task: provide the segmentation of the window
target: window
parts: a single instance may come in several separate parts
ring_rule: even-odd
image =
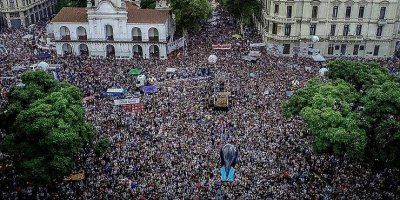
[[[14,0],[9,0],[9,6],[11,10],[12,8],[12,11],[15,7]]]
[[[290,24],[286,24],[285,27],[285,36],[290,36],[291,32],[291,25]]]
[[[362,29],[362,25],[357,25],[356,30],[356,34],[357,36],[361,35]]]
[[[348,36],[349,32],[349,25],[344,25],[343,34],[343,36]]]
[[[379,19],[384,19],[385,18],[386,8],[387,7],[381,7],[380,12]]]
[[[362,44],[359,48],[359,50],[364,51],[365,49],[365,48]]]
[[[339,50],[340,48],[339,44],[338,46],[337,44],[335,47],[335,50]]]
[[[316,33],[316,24],[311,24],[310,27],[310,35],[315,35]]]
[[[350,18],[351,14],[351,8],[349,5],[347,8],[346,6],[346,11],[345,16],[346,18]]]
[[[346,44],[342,44],[341,47],[341,55],[345,55],[346,54],[347,46]]]
[[[334,45],[333,44],[329,44],[328,49],[328,53],[329,55],[333,55],[334,47]]]
[[[335,18],[337,18],[338,14],[338,6],[334,6],[333,9],[332,17]]]
[[[358,55],[359,46],[360,45],[356,44],[355,43],[353,51],[353,55]]]
[[[275,34],[276,36],[277,32],[277,24],[275,23],[273,23],[272,30],[272,34]]]
[[[277,4],[275,4],[274,11],[275,14],[279,14],[279,5]]]
[[[331,26],[330,35],[331,36],[335,36],[336,24],[332,24]]]
[[[359,8],[359,11],[358,18],[363,18],[364,14],[364,9],[365,9],[363,6]]]
[[[292,6],[287,6],[287,18],[291,18],[292,16]]]
[[[283,54],[290,54],[290,44],[283,44]]]
[[[376,34],[376,36],[382,36],[382,32],[383,26],[378,26]]]
[[[318,6],[313,6],[312,11],[312,18],[315,19],[318,17]]]
[[[375,45],[373,54],[374,56],[378,56],[379,52],[380,45],[379,47],[379,45]]]

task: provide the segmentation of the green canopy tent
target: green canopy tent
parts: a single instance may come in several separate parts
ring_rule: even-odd
[[[136,76],[141,74],[143,72],[139,69],[131,69],[128,73],[128,74]]]

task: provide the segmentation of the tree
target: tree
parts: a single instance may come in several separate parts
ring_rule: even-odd
[[[97,154],[101,154],[105,152],[111,148],[111,143],[108,138],[103,137],[103,138],[98,139],[95,145],[94,149]]]
[[[143,9],[155,9],[156,5],[156,0],[142,0],[140,3],[140,7]]]
[[[348,61],[342,60],[330,62],[327,66],[329,70],[328,73],[328,77],[332,79],[341,79],[353,85],[358,91],[367,89],[375,84],[381,84],[392,78],[387,72],[387,70],[381,67],[378,63],[370,62],[365,63],[361,62]]]
[[[260,7],[260,2],[257,0],[222,0],[223,4],[223,6],[226,10],[234,15],[236,19],[239,19],[242,33],[243,35],[243,25],[246,24],[250,24],[252,20],[253,16],[253,14],[259,15]]]
[[[81,104],[82,96],[79,90],[74,86],[64,83],[60,83],[50,79],[50,75],[42,71],[32,71],[25,73],[22,77],[22,81],[25,86],[13,89],[10,97],[10,102],[5,109],[6,110],[1,112],[2,117],[11,123],[2,126],[9,131],[1,145],[2,151],[11,156],[13,162],[18,173],[25,179],[32,181],[37,184],[48,183],[55,179],[61,178],[72,170],[74,163],[75,157],[82,149],[85,144],[89,142],[92,137],[93,130],[92,126],[85,122],[84,112]],[[16,112],[11,114],[8,112]]]
[[[364,107],[362,112],[363,116],[362,121],[369,135],[370,147],[368,153],[373,155],[379,162],[391,164],[398,166],[400,166],[400,89],[400,83],[393,81],[387,81],[384,83],[379,85],[375,85],[370,88],[362,98],[362,103]]]
[[[376,164],[383,166],[392,165],[400,167],[400,89],[400,78],[388,73],[386,68],[382,67],[376,63],[367,63],[348,61],[333,61],[328,64],[329,71],[327,76],[331,78],[326,84],[313,80],[308,83],[307,87],[296,92],[283,106],[285,116],[290,117],[294,115],[300,115],[306,123],[308,128],[315,136],[315,146],[317,151],[323,151],[330,148],[335,152],[341,154],[348,151],[343,151],[343,149],[349,149],[354,151],[353,155],[363,155]]]
[[[314,135],[314,147],[319,152],[333,151],[335,154],[344,155],[344,154],[355,157],[362,157],[366,143],[366,135],[364,130],[360,128],[357,120],[359,115],[352,111],[351,104],[357,101],[359,97],[356,90],[349,84],[342,80],[331,82],[326,84],[316,80],[313,80],[308,83],[306,88],[296,91],[294,96],[287,101],[283,106],[284,110],[286,116],[300,115],[307,124],[307,129]]]
[[[87,0],[58,0],[56,7],[56,12],[58,12],[64,7],[86,7],[87,5]]]
[[[178,25],[178,26],[182,27],[184,34],[186,34],[186,30],[192,28],[198,28],[199,24],[202,20],[206,20],[209,15],[211,12],[211,8],[209,3],[208,0],[172,0],[170,1],[172,9],[172,10],[175,15],[175,19]]]

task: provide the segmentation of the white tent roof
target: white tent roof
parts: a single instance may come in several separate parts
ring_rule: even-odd
[[[326,75],[324,74],[329,71],[327,68],[321,68],[319,71],[320,75],[322,76]]]
[[[28,34],[24,36],[23,35],[22,39],[33,39],[34,36],[32,34]]]
[[[175,68],[167,68],[166,71],[168,73],[173,73],[177,71],[177,69]]]
[[[37,66],[44,70],[48,68],[49,66],[49,64],[45,62],[41,62],[37,64]]]
[[[321,54],[317,54],[317,55],[312,56],[313,60],[317,62],[325,62],[326,60]]]

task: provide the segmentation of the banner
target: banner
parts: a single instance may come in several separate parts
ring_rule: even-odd
[[[215,44],[217,45],[212,45],[212,48],[218,50],[230,50],[232,46],[231,44]]]
[[[118,105],[116,106],[123,105],[129,105],[136,104],[140,103],[140,98],[133,98],[131,99],[120,99],[114,100],[114,105]]]
[[[249,47],[263,47],[267,45],[264,43],[253,43],[249,45],[251,46]]]
[[[78,173],[71,174],[71,175],[64,178],[65,181],[76,181],[85,179],[85,175],[83,171],[81,171]]]
[[[169,54],[177,49],[184,47],[185,43],[185,38],[183,37],[179,39],[167,44],[167,54]]]

